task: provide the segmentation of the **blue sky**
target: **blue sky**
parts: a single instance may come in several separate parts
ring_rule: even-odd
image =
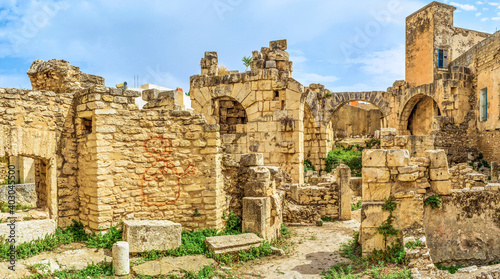
[[[368,1],[296,0],[157,0],[133,1],[129,0],[75,1],[37,0],[26,1],[2,0],[0,4],[0,87],[32,88],[26,73],[33,60],[65,59],[85,72],[105,77],[107,87],[126,80],[132,86],[135,75],[139,75],[141,83],[152,83],[172,88],[179,87],[189,91],[189,76],[200,73],[199,63],[205,51],[218,51],[219,62],[233,70],[246,70],[240,59],[265,46],[272,40],[287,39],[289,52],[294,65],[293,77],[304,84],[323,83],[332,91],[386,90],[396,79],[404,79],[404,59],[405,17],[429,3],[425,1],[409,0]],[[455,26],[494,33],[500,25],[500,2],[452,0],[445,2],[459,7],[455,13]]]

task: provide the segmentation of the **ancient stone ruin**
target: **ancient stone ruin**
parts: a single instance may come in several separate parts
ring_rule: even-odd
[[[434,278],[440,274],[432,262],[485,265],[500,260],[500,180],[497,163],[500,159],[500,33],[490,34],[453,27],[453,6],[434,2],[406,18],[406,79],[396,82],[385,91],[357,92],[332,92],[320,84],[302,85],[292,77],[293,63],[289,59],[286,40],[274,41],[252,54],[250,71],[219,73],[217,52],[206,52],[201,60],[201,73],[190,78],[192,110],[184,108],[182,92],[147,89],[142,92],[105,86],[104,78],[84,73],[64,60],[34,61],[28,72],[33,89],[0,88],[0,157],[29,159],[34,170],[25,169],[34,179],[19,187],[18,200],[35,207],[28,220],[19,222],[24,231],[19,236],[24,242],[55,231],[55,227],[67,227],[75,220],[83,223],[87,231],[105,231],[119,223],[124,222],[124,240],[128,241],[131,253],[179,247],[181,230],[220,229],[225,227],[224,216],[231,211],[241,218],[243,230],[255,234],[233,239],[233,247],[217,239],[207,239],[207,245],[214,251],[226,251],[280,237],[282,224],[315,225],[324,217],[334,220],[351,220],[351,201],[357,196],[362,200],[360,238],[363,256],[399,243],[404,244],[420,240],[419,249],[405,248],[413,274]],[[379,143],[377,147],[363,150],[361,179],[343,162],[327,173],[325,160],[338,138],[356,134],[367,134]],[[379,227],[389,224],[399,233],[384,236]],[[365,101],[373,106],[366,111],[348,104]],[[348,123],[358,117],[370,118],[369,125]],[[438,195],[441,203],[438,210],[429,204]],[[147,103],[141,110],[135,101],[139,96]],[[306,160],[316,171],[304,171]],[[156,238],[166,240],[153,244],[147,241]],[[29,166],[23,159],[17,165]]]

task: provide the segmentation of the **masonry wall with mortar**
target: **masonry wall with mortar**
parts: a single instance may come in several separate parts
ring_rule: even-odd
[[[159,106],[140,111],[133,101],[141,94],[134,91],[101,87],[89,89],[80,90],[76,95],[77,103],[77,136],[81,152],[79,156],[79,173],[80,198],[82,205],[87,211],[80,214],[80,220],[92,229],[106,229],[125,219],[152,219],[169,220],[181,223],[185,229],[211,228],[223,228],[222,214],[226,208],[221,171],[220,136],[218,126],[207,124],[203,116],[182,110],[176,110],[175,98],[164,98],[172,102],[155,103]],[[151,104],[162,94],[154,90],[144,92],[143,98]],[[88,133],[84,123],[90,118],[92,123],[92,132]]]
[[[229,98],[240,104],[247,114],[247,124],[243,126],[236,125],[236,133],[223,137],[223,143],[226,153],[236,155],[235,159],[246,153],[264,153],[265,165],[281,167],[291,175],[295,181],[303,180],[303,145],[304,129],[303,125],[304,105],[301,100],[304,87],[291,78],[292,64],[286,51],[286,41],[272,41],[269,46],[253,52],[253,60],[250,71],[243,73],[232,72],[227,75],[218,75],[218,58],[216,52],[207,52],[201,62],[201,75],[191,76],[191,94],[192,106],[197,113],[203,113],[207,118],[207,122],[211,124],[220,124],[218,104],[220,98]]]
[[[53,91],[23,90],[10,88],[4,89],[0,87],[0,112],[2,116],[0,120],[1,137],[0,142],[0,157],[11,156],[22,156],[32,158],[45,164],[38,164],[39,177],[38,184],[40,206],[46,206],[50,213],[50,218],[59,220],[60,224],[65,225],[72,219],[78,219],[78,203],[76,182],[73,177],[76,173],[76,162],[74,150],[75,144],[73,133],[73,109],[72,104],[73,98],[72,94],[51,92]]]

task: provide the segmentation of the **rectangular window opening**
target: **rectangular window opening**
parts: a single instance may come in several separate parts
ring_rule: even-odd
[[[488,116],[487,113],[488,104],[487,99],[487,88],[483,88],[485,89],[480,90],[480,107],[479,105],[480,112],[479,110],[480,117],[480,121],[487,121]]]
[[[447,50],[442,49],[438,49],[438,68],[440,68],[442,69],[447,67]]]

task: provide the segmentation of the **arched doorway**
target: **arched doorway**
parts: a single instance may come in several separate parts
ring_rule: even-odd
[[[230,97],[221,97],[213,101],[213,116],[218,124],[220,125],[220,131],[221,135],[226,134],[235,134],[245,132],[240,125],[245,125],[248,121],[247,114],[243,106],[236,100]]]
[[[437,103],[434,99],[430,97],[425,95],[420,94],[413,97],[408,101],[403,110],[401,114],[400,131],[405,132],[411,135],[430,135],[433,130],[433,124],[434,116],[438,116],[442,114]]]

